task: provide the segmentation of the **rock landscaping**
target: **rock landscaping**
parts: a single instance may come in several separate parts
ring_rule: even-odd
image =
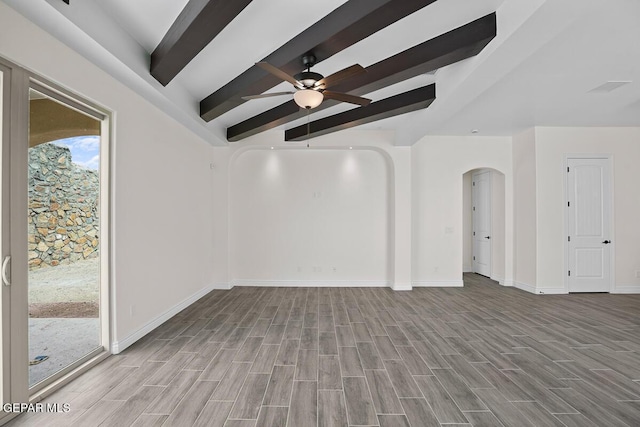
[[[46,143],[29,149],[29,194],[28,219],[29,269],[33,270],[97,257],[99,248],[99,176],[97,171],[86,169],[72,162],[69,148]]]

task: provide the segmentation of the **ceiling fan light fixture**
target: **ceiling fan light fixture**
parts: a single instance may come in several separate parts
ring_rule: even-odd
[[[303,89],[295,92],[294,97],[296,104],[303,108],[308,109],[312,109],[318,107],[322,102],[324,98],[323,94],[317,90],[309,89]]]

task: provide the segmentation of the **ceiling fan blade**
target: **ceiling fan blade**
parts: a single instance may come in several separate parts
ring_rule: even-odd
[[[257,62],[256,65],[260,67],[264,70],[283,80],[288,82],[298,87],[302,87],[303,85],[293,77],[276,67],[266,62]]]
[[[279,92],[256,95],[243,96],[242,99],[245,100],[250,100],[257,99],[266,98],[285,95],[290,95],[295,93],[291,91],[286,91],[288,92]]]
[[[339,101],[344,102],[365,106],[369,105],[371,103],[371,99],[365,98],[344,93],[334,92],[325,90],[323,93],[325,99],[331,99]]]
[[[341,81],[366,72],[366,71],[360,64],[356,64],[328,76],[320,80],[316,84],[316,86],[323,85],[327,88],[335,85]]]

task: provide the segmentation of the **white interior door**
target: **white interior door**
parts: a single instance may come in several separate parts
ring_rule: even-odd
[[[473,271],[479,274],[489,277],[491,274],[491,171],[472,173],[472,210],[473,232]]]
[[[568,241],[568,278],[569,292],[609,292],[611,288],[611,254],[613,246],[611,231],[611,210],[612,204],[610,159],[605,158],[568,158],[567,183]]]

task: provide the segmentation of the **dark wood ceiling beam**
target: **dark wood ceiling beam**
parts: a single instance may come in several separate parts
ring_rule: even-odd
[[[314,121],[285,131],[285,141],[300,141],[376,121],[421,109],[427,108],[436,98],[435,83],[372,103],[365,107],[360,107]]]
[[[275,66],[292,75],[301,71],[303,67],[301,57],[308,53],[313,53],[318,63],[401,19],[432,3],[437,0],[349,0],[262,60]],[[245,102],[241,97],[262,93],[280,83],[280,80],[255,65],[200,102],[200,115],[206,122],[210,121]]]
[[[497,35],[496,14],[493,13],[420,44],[370,66],[366,68],[367,72],[345,81],[331,89],[338,92],[344,92],[360,96],[413,77],[435,70],[478,54]],[[301,111],[294,101],[289,101],[227,128],[227,140],[237,141],[292,121],[306,115],[306,111]],[[314,112],[336,105],[336,101],[324,101]]]
[[[235,0],[231,1],[219,0],[190,0],[151,55],[151,61],[150,72],[164,87],[249,4],[253,0]]]

